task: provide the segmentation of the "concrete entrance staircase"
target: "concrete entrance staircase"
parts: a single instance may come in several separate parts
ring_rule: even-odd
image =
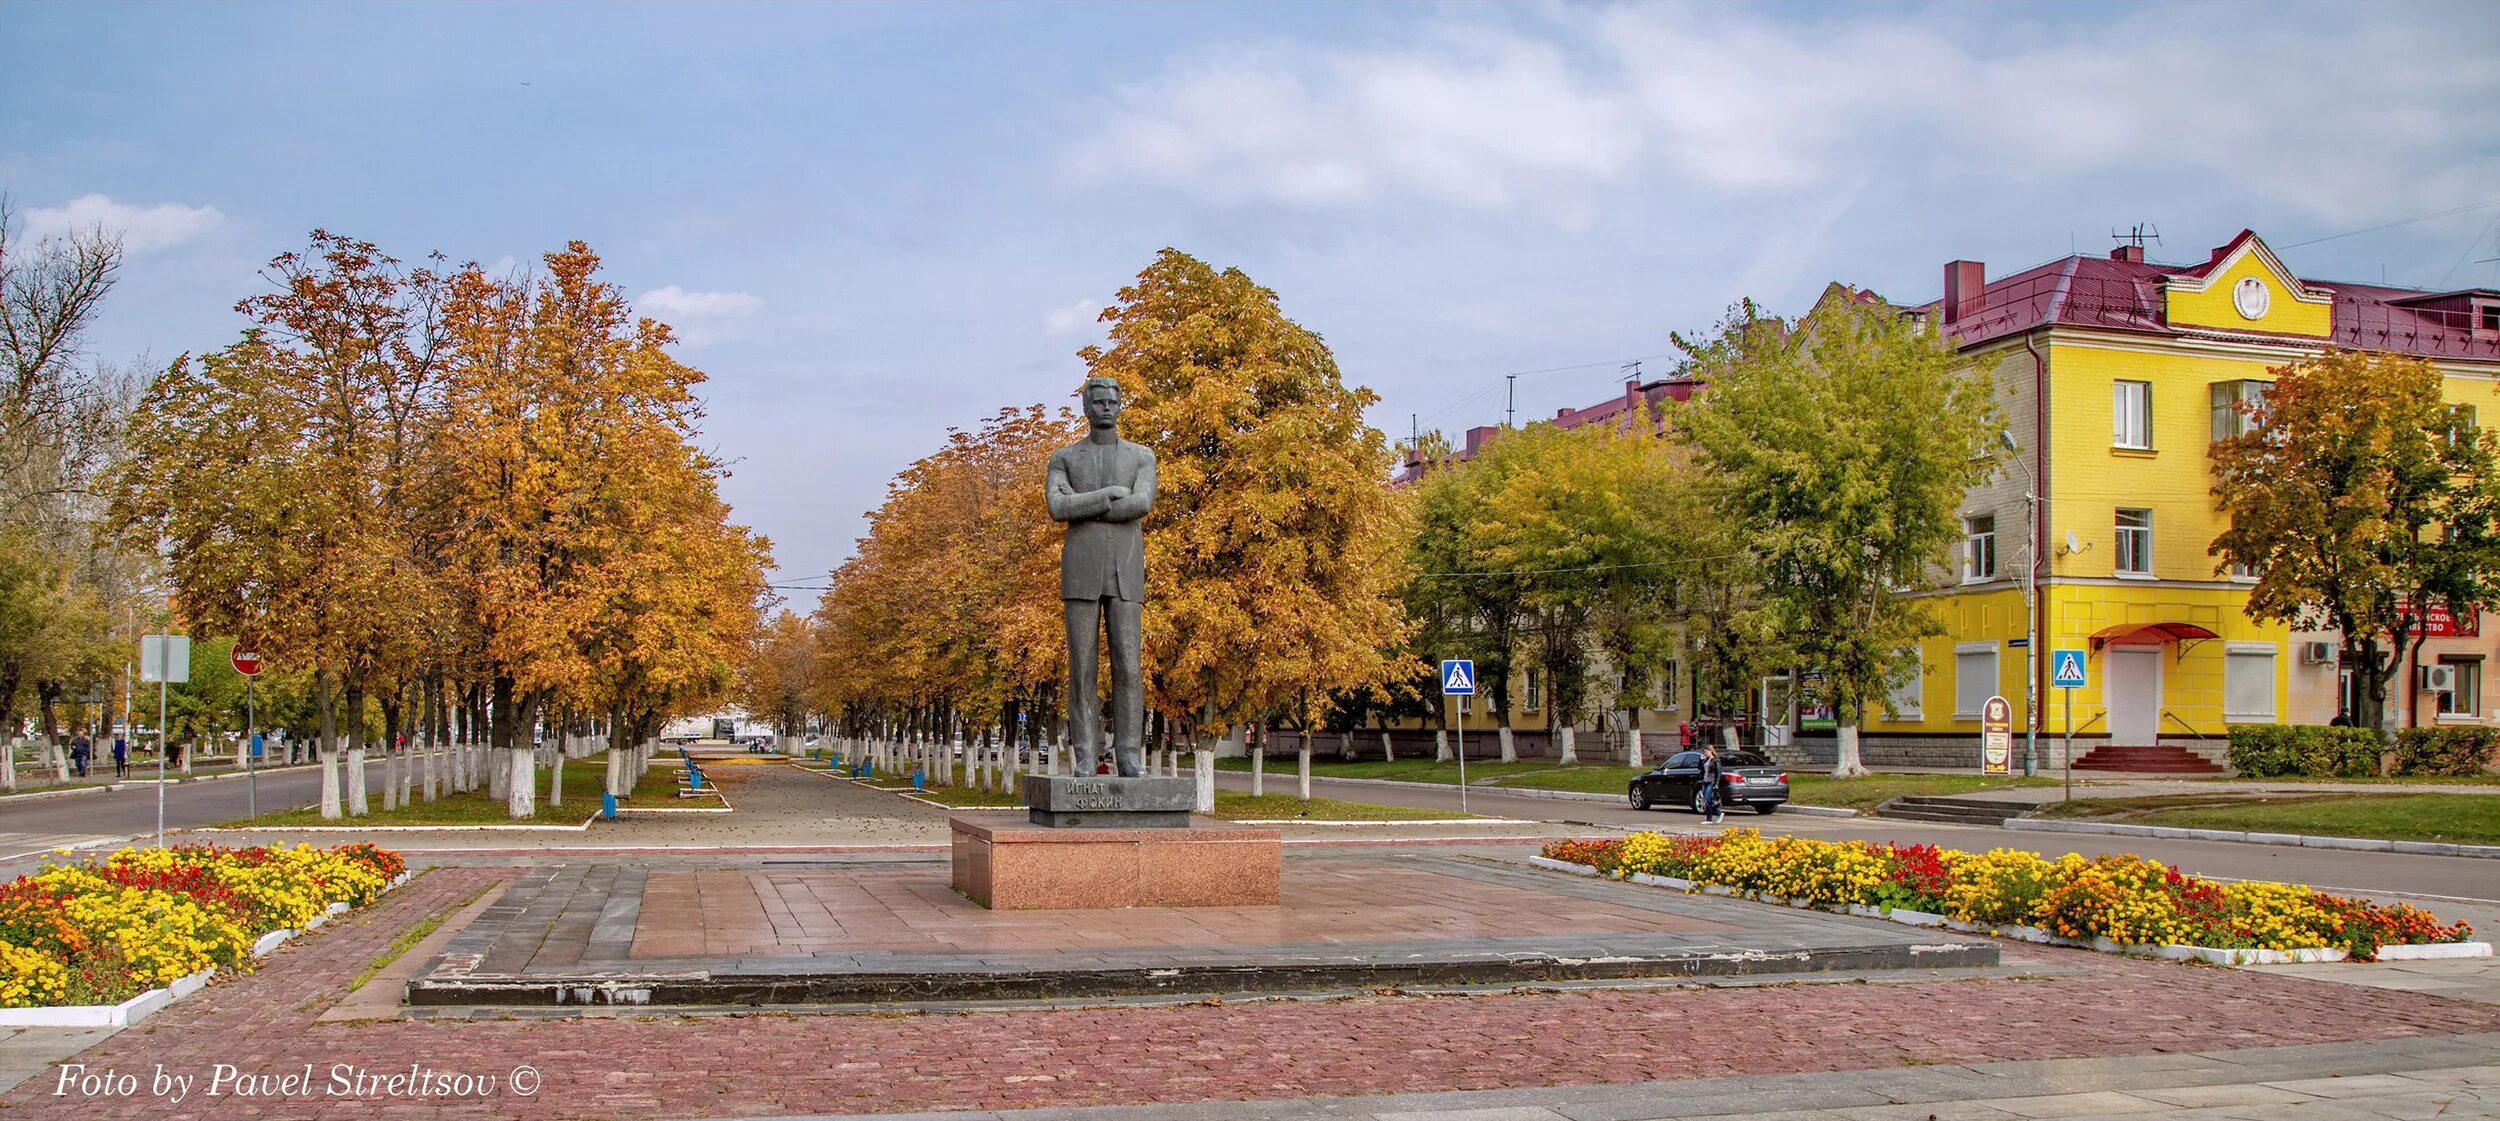
[[[2224,768],[2185,748],[2170,745],[2150,746],[2125,746],[2106,745],[2092,749],[2074,762],[2076,770],[2158,774],[2219,775],[2224,773]]]
[[[2035,808],[2032,804],[1963,797],[1904,796],[1888,801],[1875,808],[1876,817],[1985,826],[1998,826]]]

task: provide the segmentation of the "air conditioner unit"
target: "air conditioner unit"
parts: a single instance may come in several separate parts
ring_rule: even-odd
[[[2335,643],[2325,641],[2306,641],[2301,644],[2302,663],[2312,665],[2336,665],[2339,657],[2339,650]]]
[[[2420,691],[2438,693],[2455,691],[2457,671],[2455,666],[2447,665],[2421,667],[2420,676],[2421,680]]]

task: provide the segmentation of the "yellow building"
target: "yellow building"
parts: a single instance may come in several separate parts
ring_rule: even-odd
[[[2039,699],[2042,764],[2056,765],[2056,745],[2071,721],[2078,754],[2100,747],[2099,764],[2183,769],[2220,760],[2230,726],[2241,723],[2323,722],[2335,714],[2338,676],[2306,636],[2243,614],[2250,579],[2220,570],[2206,549],[2225,526],[2211,498],[2206,446],[2238,418],[2229,405],[2259,393],[2274,368],[2332,346],[2419,354],[2444,372],[2449,399],[2468,408],[2489,403],[2500,376],[2500,290],[2434,292],[2299,279],[2251,232],[2244,232],[2194,266],[2154,264],[2132,245],[2103,258],[2072,256],[1991,281],[1977,261],[1946,264],[1942,299],[1908,311],[1944,331],[1993,374],[2014,452],[2006,472],[1968,495],[1962,513],[1967,536],[1935,593],[1947,634],[1923,644],[1920,670],[1867,725],[1870,763],[1976,765],[1979,705],[1992,693],[2007,697],[2024,727],[2028,676]],[[2493,720],[2479,692],[2485,639],[2441,643],[2438,659],[2473,680],[2433,700],[2446,722]],[[2089,683],[2071,694],[2051,688],[2050,650],[2083,650]],[[2391,696],[2391,710],[2413,710],[2422,677],[2410,673]],[[2024,594],[2036,543],[2036,599]]]

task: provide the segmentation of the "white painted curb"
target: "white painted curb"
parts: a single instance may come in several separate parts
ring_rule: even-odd
[[[2492,859],[2500,859],[2500,846],[2387,840],[2308,835],[2197,829],[2117,823],[2017,817],[2005,821],[2002,826],[2013,830],[2216,841],[2296,847]]]

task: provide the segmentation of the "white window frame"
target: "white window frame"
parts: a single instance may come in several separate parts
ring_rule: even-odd
[[[2224,652],[2223,715],[2225,723],[2276,723],[2279,719],[2276,709],[2276,687],[2280,681],[2282,650],[2276,643],[2235,641],[2226,643]],[[2242,667],[2241,672],[2248,672],[2248,664],[2261,661],[2265,675],[2264,706],[2262,710],[2232,707],[2232,683],[2234,667]]]
[[[2443,656],[2435,664],[2453,667],[2459,688],[2453,691],[2444,691],[2436,694],[2436,717],[2439,722],[2450,723],[2478,722],[2483,690],[2482,674],[2483,662],[2482,658]]]
[[[1524,683],[1524,699],[1523,712],[1540,712],[1542,702],[1541,689],[1542,684],[1540,671],[1534,667],[1526,671]]]
[[[1652,711],[1671,712],[1680,709],[1680,696],[1678,686],[1678,678],[1681,668],[1678,660],[1667,660],[1662,665],[1656,692],[1652,699]]]
[[[2150,391],[2152,383],[2145,381],[2120,380],[2113,383],[2113,447],[2130,450],[2151,450]]]
[[[1923,656],[1916,656],[1909,668],[1907,680],[1887,689],[1883,704],[1885,720],[1897,722],[1923,722],[1923,701],[1924,673]]]
[[[1978,720],[1982,718],[1981,708],[1988,697],[1997,695],[2002,681],[2002,662],[1999,644],[1994,641],[1956,643],[1955,652],[1954,715],[1955,720]],[[1989,658],[1985,692],[1981,692],[1969,708],[1965,710],[1965,657],[1984,653]]]
[[[2152,560],[2153,538],[2153,511],[2149,508],[2117,508],[2113,520],[2114,535],[2113,570],[2115,575],[2131,577],[2149,577],[2153,575]],[[2143,526],[2127,526],[2120,520],[2130,513],[2143,514]],[[2141,546],[2133,550],[2128,547],[2127,540],[2130,534],[2141,534]],[[2132,568],[2125,566],[2131,554],[2140,566]]]
[[[1997,563],[1995,517],[1992,513],[1968,515],[1962,520],[1965,533],[1962,582],[1967,584],[1989,582],[1996,578]],[[1983,531],[1976,527],[1983,521],[1988,527]]]

